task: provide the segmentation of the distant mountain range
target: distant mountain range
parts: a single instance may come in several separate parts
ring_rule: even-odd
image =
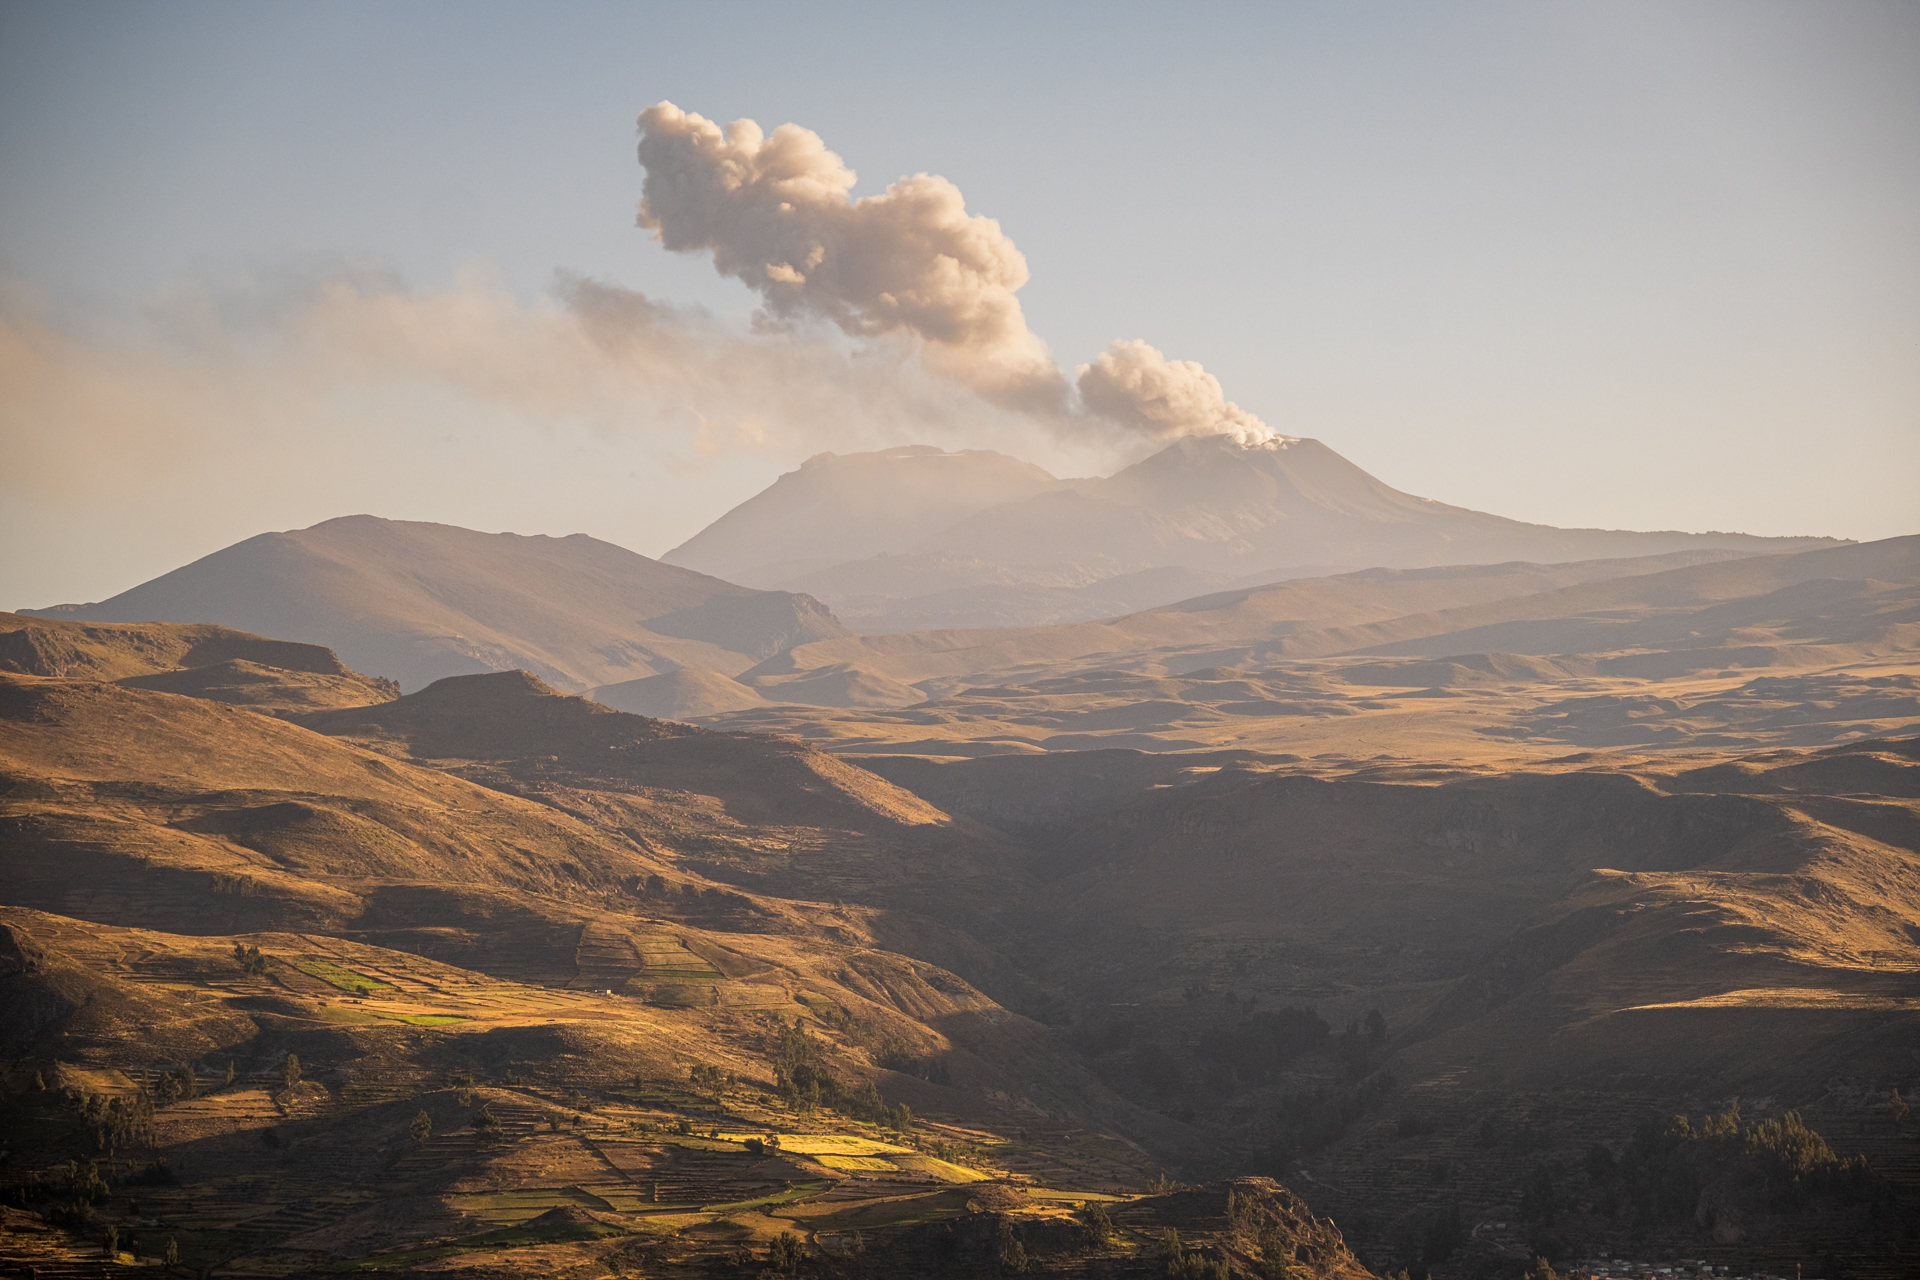
[[[1112,617],[1224,589],[1377,567],[1406,568],[1519,561],[1554,563],[1714,549],[1766,554],[1836,545],[1830,538],[1765,538],[1742,534],[1565,529],[1516,521],[1403,493],[1375,479],[1315,439],[1247,447],[1219,436],[1184,439],[1109,478],[1061,481],[1030,465],[988,450],[948,453],[923,445],[850,455],[819,454],[661,558],[665,561],[751,585],[811,593],[860,634],[962,627],[1049,625]]]
[[[572,692],[692,666],[733,675],[798,643],[851,635],[816,599],[788,592],[755,590],[654,560],[584,535],[555,537],[481,533],[445,525],[387,520],[361,515],[333,519],[304,530],[260,534],[99,603],[21,611],[30,616],[92,622],[209,622],[260,634],[294,637],[331,648],[351,667],[396,679],[409,692],[446,676],[519,668]]]
[[[94,623],[205,623],[329,647],[351,668],[394,680],[408,693],[447,676],[523,668],[555,687],[646,715],[693,718],[754,710],[770,701],[839,707],[899,707],[924,699],[929,674],[980,670],[969,657],[900,661],[902,652],[946,652],[953,629],[1008,629],[1006,638],[961,646],[1042,651],[1051,662],[1074,628],[1141,614],[1142,625],[1118,628],[1182,647],[1219,641],[1218,619],[1253,614],[1213,603],[1170,619],[1150,610],[1284,582],[1370,571],[1426,574],[1437,566],[1521,564],[1522,585],[1493,574],[1482,595],[1454,573],[1397,592],[1424,608],[1451,608],[1519,593],[1715,560],[1832,548],[1837,539],[1563,529],[1523,523],[1410,496],[1382,484],[1313,439],[1249,447],[1219,437],[1182,440],[1107,479],[1063,480],[1005,454],[917,446],[844,456],[819,454],[657,561],[588,536],[523,536],[356,515],[245,540],[102,602],[20,611],[35,617]],[[1270,596],[1235,646],[1330,621],[1299,600],[1373,589],[1364,583]],[[903,633],[933,637],[874,652],[855,638]],[[1399,606],[1352,621],[1398,617]]]

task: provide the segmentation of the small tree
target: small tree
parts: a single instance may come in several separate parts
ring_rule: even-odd
[[[1024,1274],[1030,1269],[1030,1260],[1023,1242],[1017,1239],[1011,1220],[1002,1217],[999,1224],[997,1260],[1002,1271],[1008,1274]]]
[[[235,1081],[237,1077],[236,1065],[234,1061],[230,1059],[226,1070],[225,1081],[227,1085],[231,1086]]]
[[[164,1249],[164,1261],[166,1269],[170,1271],[179,1264],[179,1248],[175,1237],[168,1237]]]
[[[1291,1243],[1276,1224],[1268,1223],[1261,1230],[1257,1241],[1261,1257],[1261,1271],[1266,1280],[1294,1280],[1297,1274],[1292,1264],[1294,1257]]]
[[[1889,1104],[1891,1116],[1896,1126],[1900,1126],[1904,1124],[1910,1113],[1910,1107],[1900,1096],[1899,1090],[1896,1088],[1891,1091]]]
[[[409,1135],[416,1144],[424,1144],[432,1135],[432,1119],[428,1112],[423,1109],[418,1111],[409,1124]]]
[[[1525,1273],[1524,1280],[1565,1280],[1562,1276],[1554,1270],[1547,1259],[1543,1256],[1536,1256],[1534,1266]]]
[[[117,1226],[111,1224],[106,1227],[103,1251],[108,1260],[116,1259],[119,1251],[119,1231]]]
[[[797,1271],[805,1255],[804,1247],[798,1237],[792,1232],[784,1231],[769,1245],[768,1263],[775,1271],[790,1274]]]
[[[302,1077],[301,1072],[301,1065],[296,1053],[288,1052],[283,1063],[281,1074],[284,1086],[290,1089],[300,1083]]]

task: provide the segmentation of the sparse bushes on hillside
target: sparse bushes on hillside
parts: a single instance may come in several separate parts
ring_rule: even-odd
[[[1167,1228],[1156,1247],[1156,1252],[1165,1262],[1165,1274],[1173,1280],[1228,1280],[1231,1272],[1225,1258],[1213,1258],[1197,1250],[1187,1250],[1176,1229]]]
[[[1685,1114],[1643,1121],[1616,1162],[1604,1146],[1590,1150],[1583,1165],[1590,1178],[1606,1192],[1603,1204],[1624,1204],[1639,1224],[1651,1227],[1704,1211],[1711,1220],[1715,1200],[1756,1201],[1773,1211],[1799,1208],[1815,1198],[1832,1197],[1847,1203],[1877,1203],[1889,1197],[1891,1189],[1869,1169],[1864,1156],[1840,1157],[1820,1134],[1805,1125],[1798,1111],[1751,1123],[1743,1122],[1737,1106],[1705,1117],[1697,1129]],[[1709,1188],[1717,1188],[1716,1195],[1702,1197]]]
[[[233,945],[232,953],[235,963],[248,975],[264,975],[268,968],[268,959],[263,955],[257,945],[247,946],[237,941]]]
[[[733,1087],[736,1082],[735,1074],[707,1064],[695,1064],[689,1070],[689,1081],[698,1088],[721,1092]]]
[[[950,1068],[944,1060],[933,1056],[917,1057],[905,1042],[897,1037],[887,1039],[876,1058],[878,1065],[898,1073],[912,1075],[934,1084],[947,1085],[951,1080]]]

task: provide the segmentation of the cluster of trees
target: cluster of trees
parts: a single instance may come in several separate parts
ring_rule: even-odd
[[[819,1043],[806,1029],[803,1020],[798,1017],[790,1024],[775,1018],[776,1039],[772,1049],[776,1087],[783,1102],[802,1114],[818,1106],[833,1109],[853,1117],[906,1133],[912,1126],[912,1114],[908,1105],[888,1106],[871,1080],[858,1090],[851,1090],[823,1063]]]
[[[1815,1196],[1832,1196],[1854,1203],[1884,1199],[1892,1189],[1867,1166],[1865,1155],[1840,1155],[1794,1111],[1763,1121],[1742,1121],[1739,1102],[1715,1115],[1707,1115],[1696,1129],[1686,1115],[1646,1120],[1635,1132],[1619,1160],[1603,1145],[1587,1152],[1586,1173],[1618,1203],[1621,1196],[1640,1222],[1664,1222],[1691,1214],[1708,1184],[1718,1184],[1733,1199],[1755,1199],[1770,1209],[1798,1209]],[[1552,1211],[1545,1184],[1533,1199],[1541,1210]]]
[[[1174,1280],[1229,1280],[1230,1271],[1226,1258],[1210,1256],[1199,1250],[1190,1250],[1185,1247],[1177,1230],[1168,1227],[1156,1244],[1155,1253],[1165,1263],[1165,1274]]]
[[[945,1059],[930,1055],[925,1057],[916,1056],[903,1040],[896,1037],[887,1040],[878,1055],[878,1064],[889,1070],[918,1077],[931,1083],[945,1086],[951,1083],[951,1069]]]
[[[74,1159],[51,1176],[43,1176],[38,1170],[30,1171],[25,1179],[7,1188],[5,1199],[23,1208],[32,1203],[51,1200],[57,1202],[43,1212],[52,1225],[77,1229],[86,1226],[92,1219],[93,1205],[111,1195],[111,1188],[101,1176],[97,1162]]]
[[[154,1146],[154,1094],[144,1089],[131,1096],[107,1096],[81,1092],[72,1098],[71,1104],[83,1125],[94,1133],[97,1148],[111,1155],[121,1148],[135,1145]]]
[[[269,963],[267,957],[263,956],[258,946],[247,946],[237,941],[233,944],[232,953],[235,963],[248,975],[264,975],[267,971]]]
[[[718,1093],[733,1087],[736,1082],[735,1074],[707,1064],[696,1064],[689,1069],[689,1082],[697,1089],[703,1089]]]
[[[1864,1156],[1842,1156],[1795,1111],[1749,1123],[1742,1118],[1737,1103],[1725,1111],[1705,1116],[1697,1127],[1686,1114],[1643,1121],[1618,1157],[1605,1144],[1593,1144],[1583,1162],[1584,1173],[1601,1194],[1598,1207],[1604,1212],[1628,1211],[1639,1225],[1654,1226],[1694,1214],[1708,1187],[1719,1189],[1710,1199],[1779,1211],[1801,1208],[1816,1198],[1834,1198],[1846,1203],[1891,1203],[1892,1187],[1871,1170]],[[1527,1220],[1551,1224],[1566,1201],[1545,1165],[1533,1169],[1523,1188],[1522,1210]]]

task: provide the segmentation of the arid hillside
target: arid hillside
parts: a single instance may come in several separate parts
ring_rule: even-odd
[[[346,667],[331,650],[315,645],[269,639],[214,625],[73,623],[0,613],[0,671],[31,675],[117,681],[126,687],[178,693],[279,714],[380,702],[398,696],[398,686],[391,680],[364,676]]]
[[[1719,759],[1577,755],[1525,770],[1276,760],[1249,753],[1088,752],[951,761],[871,758],[870,765],[949,811],[995,825],[1033,850],[1044,889],[1030,900],[1023,964],[1063,994],[1081,1049],[1113,1086],[1208,1131],[1230,1161],[1286,1179],[1335,1212],[1368,1257],[1420,1258],[1437,1223],[1506,1223],[1455,1261],[1515,1256],[1537,1242],[1666,1232],[1676,1256],[1691,1256],[1705,1239],[1800,1253],[1809,1266],[1844,1253],[1851,1268],[1896,1246],[1863,1217],[1798,1220],[1756,1201],[1726,1202],[1718,1238],[1684,1216],[1630,1212],[1580,1171],[1594,1142],[1618,1155],[1639,1122],[1678,1111],[1800,1109],[1833,1135],[1869,1136],[1891,1186],[1920,1183],[1920,1152],[1892,1118],[1920,1074],[1920,741],[1909,739]],[[1561,1187],[1560,1211],[1531,1203],[1525,1185],[1535,1169]]]
[[[1089,714],[1083,746],[980,740],[982,751],[848,750],[657,720],[556,691],[527,671],[458,676],[358,706],[261,710],[139,686],[255,639],[203,628],[65,623],[13,644],[53,674],[0,675],[0,847],[4,853],[7,1104],[26,1139],[15,1200],[150,1238],[154,1206],[197,1264],[264,1276],[368,1264],[422,1269],[460,1258],[507,1275],[623,1267],[692,1276],[804,1252],[817,1271],[1090,1274],[1265,1274],[1286,1250],[1309,1276],[1419,1268],[1440,1280],[1519,1273],[1526,1258],[1606,1248],[1892,1280],[1914,1259],[1898,1224],[1920,1188],[1920,1144],[1896,1104],[1919,1084],[1920,758],[1914,739],[1860,735],[1862,707],[1897,717],[1913,691],[1865,662],[1743,681],[1749,701],[1705,694],[1750,734],[1814,734],[1812,747],[1670,745],[1617,752],[1545,744],[1480,733],[1478,752],[1431,753],[1369,702],[1399,678],[1490,700],[1553,681],[1599,680],[1599,657],[1351,655],[1326,668],[1083,673],[1084,688],[1117,700],[1323,702],[1331,752],[1112,749]],[[1588,612],[1736,607],[1775,626],[1784,652],[1861,624],[1859,602],[1761,614],[1751,601],[1824,576],[1781,556],[1563,583],[1529,565],[1462,575],[1464,591],[1607,592]],[[1365,610],[1368,592],[1430,592],[1432,577],[1299,587]],[[79,1238],[50,1231],[18,1246],[17,1261],[75,1259]],[[1684,1211],[1633,1190],[1650,1178],[1695,1188]],[[1800,1153],[1790,1202],[1767,1161],[1783,1141]],[[959,691],[947,703],[1017,705],[1018,686]],[[292,647],[283,660],[340,665],[322,650]],[[339,1171],[396,1188],[376,1202]],[[91,1158],[107,1191],[71,1184]],[[1393,750],[1361,751],[1367,719]]]
[[[1920,724],[1914,681],[1920,673],[1920,539],[1908,538],[1788,555],[1729,558],[1722,553],[1560,565],[1517,564],[1360,573],[1221,593],[1102,623],[1065,627],[861,637],[797,647],[735,680],[790,705],[724,710],[693,718],[711,726],[794,734],[841,753],[901,752],[952,757],[1113,747],[1171,750],[1218,748],[1362,759],[1381,754],[1470,762],[1553,757],[1571,747],[1725,749],[1815,745],[1911,731]],[[833,681],[843,688],[894,689],[896,698],[802,707]]]
[[[209,622],[329,646],[354,668],[396,680],[410,691],[444,676],[523,667],[573,692],[689,665],[732,673],[795,644],[849,634],[821,604],[804,595],[756,591],[660,562],[582,535],[559,538],[483,533],[442,525],[352,515],[296,531],[260,534],[101,602],[29,611],[37,617],[98,622]]]

